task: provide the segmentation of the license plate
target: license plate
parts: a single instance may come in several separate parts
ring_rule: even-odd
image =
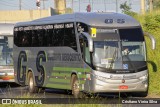
[[[128,86],[124,85],[122,85],[118,87],[120,88],[118,89],[128,89]]]

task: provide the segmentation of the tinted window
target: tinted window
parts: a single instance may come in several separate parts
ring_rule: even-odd
[[[139,28],[134,28],[132,29],[119,29],[120,37],[121,40],[124,41],[144,41],[144,37],[141,29]]]
[[[23,31],[19,31],[17,34],[18,41],[17,39],[18,43],[16,44],[19,46],[22,46],[23,36],[24,32]]]
[[[17,41],[19,41],[18,36],[18,31],[14,31],[14,44],[17,46],[19,46],[19,42]]]
[[[32,37],[31,42],[31,46],[33,47],[37,47],[39,45],[39,41],[37,33],[38,31],[37,30],[33,30],[32,32],[32,36],[30,37]]]
[[[45,32],[44,37],[43,41],[44,39],[44,46],[52,46],[53,33],[53,29],[46,29]]]
[[[31,41],[32,37],[31,38],[32,32],[31,30],[27,30],[29,31],[24,31],[23,33],[22,40],[22,44],[20,44],[24,47],[29,47],[31,45]]]
[[[53,37],[54,35],[53,40],[53,46],[63,46],[64,42],[63,44],[64,34],[64,24],[55,24],[54,27],[54,33]]]
[[[72,23],[66,23],[65,26],[65,31],[63,40],[64,46],[68,46],[74,49],[75,50],[77,50],[76,41],[76,37],[74,28],[74,24]]]
[[[77,50],[76,39],[75,31],[74,27],[74,23],[62,23],[58,24],[50,25],[34,26],[24,27],[24,30],[23,27],[15,28],[14,37],[14,41],[17,46],[22,47],[38,47],[55,46],[67,46],[72,48],[76,50]],[[21,28],[22,28],[22,30],[18,30]]]
[[[77,22],[76,25],[77,25],[77,29],[78,33],[83,32],[89,32],[89,29],[87,25],[83,23],[79,22]]]

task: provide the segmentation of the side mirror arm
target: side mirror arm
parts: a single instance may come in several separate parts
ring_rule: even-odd
[[[148,32],[144,32],[144,35],[150,38],[150,39],[152,43],[152,49],[154,50],[156,47],[156,41],[154,37],[149,33]]]
[[[89,47],[89,51],[92,52],[93,52],[93,40],[89,34],[85,32],[80,33],[82,34],[87,38]]]

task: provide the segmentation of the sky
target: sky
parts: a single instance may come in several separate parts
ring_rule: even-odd
[[[86,8],[89,3],[90,3],[92,11],[95,12],[99,12],[97,11],[101,12],[103,11],[103,12],[107,11],[105,12],[116,12],[116,0],[77,0],[73,0],[73,7],[74,12],[86,12]],[[24,10],[28,10],[37,9],[36,4],[36,0],[0,0],[0,10],[19,10],[19,3],[20,5],[19,1],[21,1],[21,9]],[[128,5],[130,5],[132,9],[132,11],[134,11],[138,13],[140,13],[140,0],[121,0],[117,0],[118,2],[118,12],[121,13],[120,4],[125,3],[123,2],[127,1]],[[41,0],[41,9],[46,8],[44,9],[48,9],[50,7],[54,8],[54,0],[44,0],[45,1]],[[72,6],[72,2],[71,2],[72,0],[66,0],[67,4],[66,2],[66,7],[71,8]],[[42,4],[44,3],[44,5]]]

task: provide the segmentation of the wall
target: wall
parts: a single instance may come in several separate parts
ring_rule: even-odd
[[[24,21],[30,21],[36,19],[45,17],[50,16],[55,14],[55,13],[54,9],[50,8],[46,10],[10,10],[0,11],[0,23],[14,23]]]

